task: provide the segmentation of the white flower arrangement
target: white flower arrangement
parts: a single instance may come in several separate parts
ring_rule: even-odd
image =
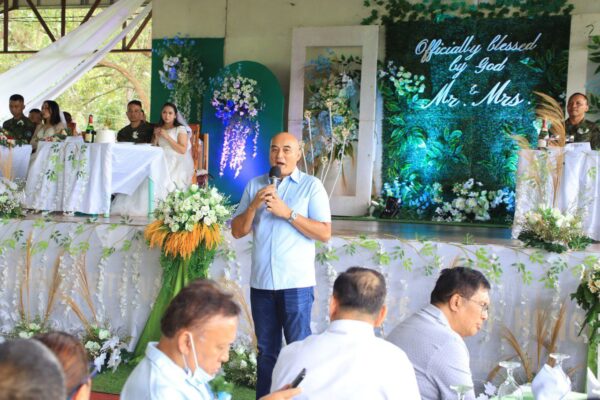
[[[227,75],[223,78],[220,86],[213,91],[213,95],[211,103],[217,110],[218,118],[220,110],[230,118],[236,115],[240,117],[248,116],[252,118],[256,117],[260,108],[257,96],[257,81],[243,76],[239,74]]]
[[[436,209],[436,216],[433,221],[460,222],[469,220],[482,221],[487,221],[491,220],[490,211],[502,205],[510,205],[513,194],[504,190],[490,191],[482,189],[483,184],[472,178],[462,184],[458,183],[453,186],[452,192],[457,196],[451,202],[444,202],[441,206]]]
[[[212,225],[216,223],[220,225],[224,224],[231,214],[230,208],[226,206],[226,198],[215,188],[203,187],[193,184],[186,190],[176,190],[170,193],[165,200],[160,203],[155,211],[155,217],[160,220],[169,228],[171,232],[186,231],[191,232],[196,224],[202,223],[208,226]]]
[[[248,137],[252,135],[253,149],[252,157],[255,158],[257,153],[257,147],[260,125],[256,119],[260,110],[258,81],[242,76],[239,71],[233,74],[229,72],[212,80],[211,85],[213,89],[211,104],[215,109],[215,116],[221,120],[225,128],[223,142],[223,151],[221,157],[218,175],[223,176],[226,165],[235,172],[235,178],[239,175],[246,157],[246,144]]]
[[[0,217],[10,218],[22,216],[23,214],[22,204],[23,196],[23,191],[19,189],[18,185],[6,178],[0,176]]]
[[[582,229],[581,216],[568,213],[562,213],[559,209],[548,207],[539,207],[526,213],[520,222],[522,229],[518,239],[524,242],[526,246],[542,248],[548,251],[561,253],[569,249],[581,250],[591,243],[591,239],[584,235]]]
[[[252,387],[256,386],[257,360],[257,352],[253,345],[248,341],[238,340],[232,347],[230,351],[229,360],[223,367],[227,381],[231,382],[237,385]]]
[[[83,340],[84,347],[89,357],[93,362],[96,370],[100,373],[109,368],[114,372],[121,363],[127,351],[128,343],[128,339],[123,340],[116,334],[112,333],[110,329],[106,327],[99,327],[92,324],[87,330]]]
[[[12,331],[5,335],[8,338],[12,338],[29,339],[38,334],[44,333],[48,331],[48,328],[43,324],[39,318],[37,318],[32,321],[23,320],[17,323],[14,327]]]

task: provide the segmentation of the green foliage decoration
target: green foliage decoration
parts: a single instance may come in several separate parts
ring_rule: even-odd
[[[370,10],[369,16],[363,19],[362,24],[366,25],[373,24],[390,25],[403,21],[441,21],[451,18],[497,18],[520,17],[532,17],[556,15],[569,15],[575,7],[566,0],[498,0],[494,2],[482,2],[476,5],[463,0],[423,0],[417,3],[413,3],[407,0],[363,0],[364,7]]]

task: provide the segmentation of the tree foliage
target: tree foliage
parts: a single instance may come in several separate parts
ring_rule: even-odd
[[[127,101],[135,98],[142,101],[145,110],[149,111],[150,106],[149,102],[151,67],[151,52],[119,53],[108,53],[102,61],[56,99],[62,110],[70,112],[79,129],[85,129],[88,114],[94,114],[96,130],[105,125],[118,129],[128,123],[125,114]],[[26,7],[10,12],[9,37],[9,50],[39,50],[51,44],[51,40],[30,9]],[[58,39],[60,35],[60,10],[52,9],[39,9],[53,35]],[[31,56],[31,54],[0,54],[0,73],[5,72]],[[67,33],[78,27],[89,9],[67,9],[66,28]],[[133,48],[151,48],[151,32],[149,23],[138,38]],[[129,34],[127,40],[133,35]],[[102,12],[98,9],[95,13]]]

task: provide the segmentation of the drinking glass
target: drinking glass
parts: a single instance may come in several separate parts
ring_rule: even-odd
[[[456,392],[457,394],[457,399],[460,400],[464,400],[466,392],[467,393],[474,388],[473,387],[469,385],[462,385],[458,384],[460,385],[450,385],[450,389]]]
[[[516,382],[513,376],[513,370],[518,368],[522,365],[518,362],[510,361],[502,361],[498,364],[507,371],[507,377],[505,381],[501,384],[498,390],[498,399],[500,400],[504,399],[523,400],[523,396],[522,391],[519,386]]]

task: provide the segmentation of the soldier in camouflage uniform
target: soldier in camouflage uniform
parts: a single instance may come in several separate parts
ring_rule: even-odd
[[[25,107],[23,95],[15,94],[9,98],[9,108],[13,117],[3,123],[3,129],[7,131],[6,134],[14,139],[18,142],[25,143],[29,143],[36,128],[34,123],[26,117],[23,113]]]
[[[569,117],[565,122],[566,132],[567,139],[572,136],[574,138],[574,142],[590,142],[590,145],[593,150],[600,150],[600,129],[594,122],[585,119],[585,114],[589,109],[587,96],[581,93],[575,93],[568,98],[567,109]]]

